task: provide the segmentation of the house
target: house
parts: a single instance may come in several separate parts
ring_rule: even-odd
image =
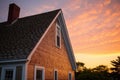
[[[5,22],[1,22],[0,25],[0,80],[74,80],[75,77],[74,72],[76,69],[76,65],[74,56],[70,41],[67,30],[62,11],[61,9],[56,10],[40,14],[19,18],[20,9],[16,4],[12,3],[11,5],[10,3],[9,9],[8,20]]]

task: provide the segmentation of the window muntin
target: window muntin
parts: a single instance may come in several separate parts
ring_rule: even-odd
[[[5,69],[5,73],[4,80],[13,80],[13,69]]]

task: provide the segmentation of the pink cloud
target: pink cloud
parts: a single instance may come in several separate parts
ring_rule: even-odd
[[[77,53],[82,52],[86,53],[87,52],[99,52],[99,50],[101,50],[100,52],[107,52],[107,53],[111,51],[111,52],[115,52],[118,51],[119,53],[119,49],[118,46],[119,48],[120,42],[119,44],[120,38],[119,39],[120,35],[119,37],[120,32],[120,28],[119,25],[120,27],[119,21],[120,23],[120,13],[117,11],[113,12],[111,8],[105,9],[103,9],[102,8],[100,9],[103,11],[99,12],[98,13],[96,9],[90,9],[90,10],[83,13],[79,15],[74,16],[72,20],[68,20],[68,23],[67,23],[69,27],[68,28],[70,32],[71,37],[73,46],[74,47],[74,51]],[[108,50],[111,49],[113,50]],[[117,45],[118,43],[119,45]]]

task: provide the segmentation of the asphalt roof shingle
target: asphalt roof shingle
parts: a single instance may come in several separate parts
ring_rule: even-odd
[[[13,24],[7,24],[6,22],[0,23],[0,61],[11,60],[26,59],[39,40],[41,38],[45,31],[53,20],[57,14],[60,10],[61,9],[57,10],[41,14],[30,16],[22,18],[20,18],[13,22]]]

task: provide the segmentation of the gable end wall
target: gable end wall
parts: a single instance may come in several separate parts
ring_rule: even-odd
[[[35,51],[31,58],[31,61],[29,61],[27,69],[27,80],[33,80],[34,78],[34,70],[35,66],[40,66],[45,68],[45,80],[54,80],[54,70],[57,69],[58,73],[58,80],[68,80],[68,73],[70,72],[72,73],[72,77],[73,79],[71,80],[74,80],[74,71],[72,69],[68,56],[64,42],[62,35],[61,36],[61,47],[60,49],[56,47],[55,42],[55,37],[56,31],[55,33],[56,20],[52,25],[50,29],[48,30],[47,34],[46,34],[36,50]]]

